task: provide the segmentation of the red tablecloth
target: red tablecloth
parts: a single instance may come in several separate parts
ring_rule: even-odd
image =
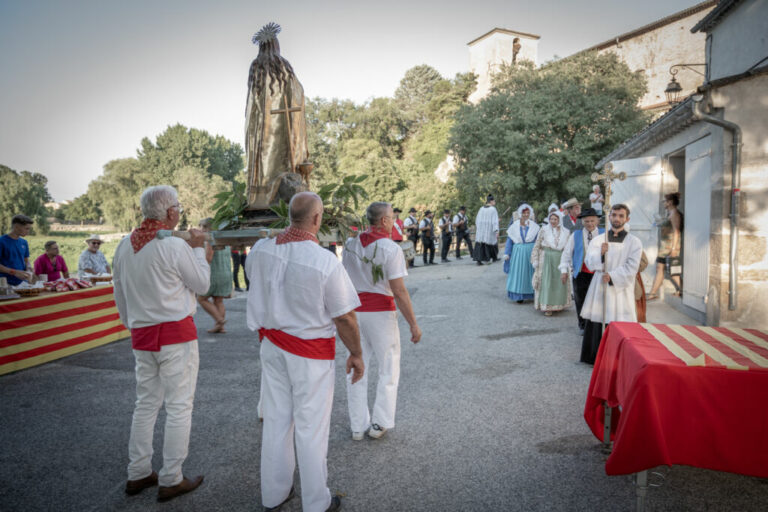
[[[613,409],[612,428],[613,450],[605,466],[608,475],[630,474],[661,465],[686,465],[768,478],[768,332],[756,330],[614,322],[609,325],[604,334],[591,378],[584,414],[587,423],[598,440],[603,438],[603,402],[620,409]]]
[[[128,337],[130,332],[121,324],[114,299],[113,286],[101,285],[93,288],[50,294],[0,303],[0,375],[37,365]]]

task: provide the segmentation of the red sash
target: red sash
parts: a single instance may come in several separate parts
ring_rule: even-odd
[[[259,328],[259,341],[266,336],[274,345],[292,354],[310,359],[327,360],[335,360],[335,337],[310,339],[304,339],[297,337],[276,329]]]
[[[182,320],[171,322],[166,322],[151,326],[131,329],[132,348],[138,350],[151,351],[155,352],[160,351],[162,346],[187,342],[197,339],[197,330],[191,315]]]
[[[362,292],[357,294],[362,304],[354,310],[358,312],[370,312],[395,311],[396,309],[394,297],[382,294],[365,292]]]
[[[580,272],[584,272],[589,274],[593,274],[594,272],[589,269],[584,262],[581,267]]]

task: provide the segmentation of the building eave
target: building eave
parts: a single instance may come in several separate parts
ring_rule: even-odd
[[[576,53],[602,50],[636,37],[697,13],[710,8],[718,3],[717,0],[708,0],[658,20],[634,30],[617,36],[611,39]]]
[[[717,6],[693,27],[690,32],[694,33],[700,31],[709,32],[727,16],[742,0],[720,0]]]
[[[697,122],[693,115],[692,98],[688,97],[683,101],[661,117],[626,141],[602,159],[595,165],[595,169],[602,169],[605,164],[611,161],[635,157],[641,154],[648,149],[655,146],[687,128]]]
[[[511,30],[497,27],[469,42],[467,45],[470,46],[496,33],[500,33],[538,40],[541,37],[538,35],[516,31]]]

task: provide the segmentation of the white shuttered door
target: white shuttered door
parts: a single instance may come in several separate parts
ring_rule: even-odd
[[[612,186],[611,204],[625,203],[630,209],[630,232],[640,239],[649,262],[648,268],[641,274],[646,291],[650,291],[655,273],[655,260],[658,250],[658,229],[653,226],[654,215],[658,215],[662,171],[660,158],[651,156],[639,158],[613,161],[614,172],[626,172],[627,176],[624,181],[613,181]]]
[[[682,270],[683,290],[683,303],[701,312],[706,310],[705,300],[708,288],[710,219],[711,203],[711,137],[708,136],[687,146],[685,150],[685,186],[683,244],[683,266]]]

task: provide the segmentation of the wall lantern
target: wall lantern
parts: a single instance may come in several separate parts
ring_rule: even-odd
[[[668,84],[665,90],[665,95],[669,104],[674,106],[681,101],[680,97],[683,89],[679,82],[676,79],[676,75],[679,71],[679,68],[684,68],[694,72],[704,77],[704,74],[691,67],[692,66],[701,66],[706,67],[706,64],[677,64],[670,67],[669,71],[671,76],[671,80]]]

